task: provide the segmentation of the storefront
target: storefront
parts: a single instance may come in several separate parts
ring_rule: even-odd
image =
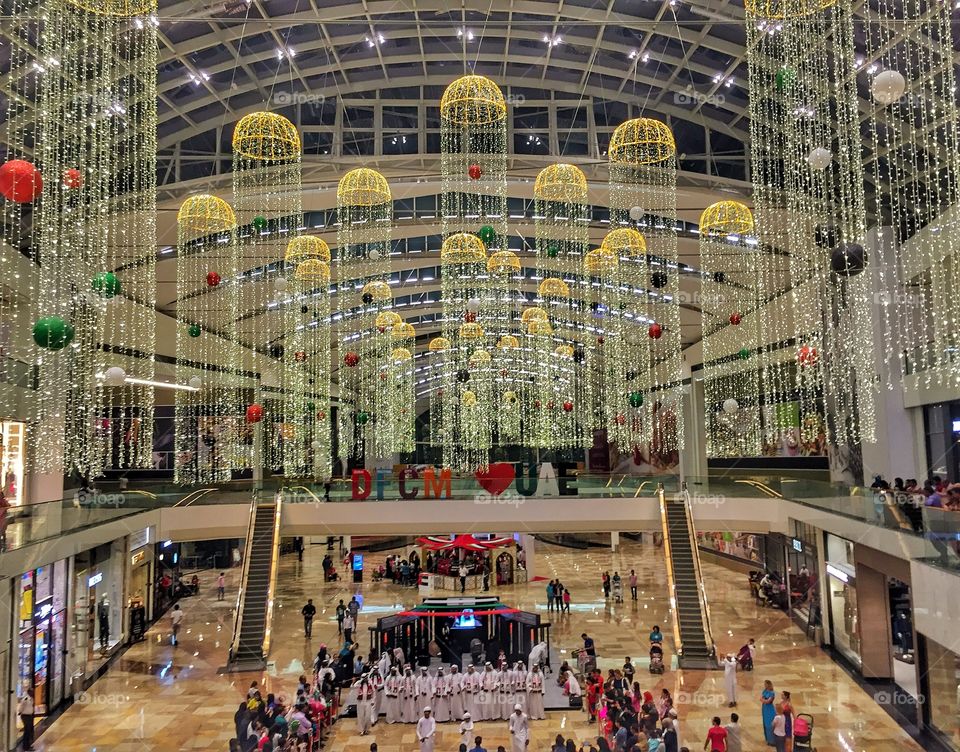
[[[821,626],[820,611],[820,589],[818,580],[819,566],[818,552],[820,532],[811,525],[793,520],[791,521],[792,535],[786,538],[786,557],[789,579],[790,612],[795,622],[804,629]]]
[[[125,540],[119,540],[84,552],[76,556],[74,568],[74,627],[76,659],[78,663],[77,671],[88,677],[123,639],[126,630],[124,608],[124,578],[128,552]]]
[[[24,487],[24,461],[26,424],[15,421],[0,421],[0,484],[0,490],[10,505],[15,506],[22,504],[26,498]]]
[[[152,576],[154,560],[153,553],[154,531],[153,527],[148,527],[129,536],[130,578],[127,591],[129,595],[127,602],[128,610],[132,613],[134,609],[143,609],[143,617],[145,621],[152,612],[153,602],[153,583]]]
[[[960,668],[960,655],[927,636],[921,635],[918,644],[926,670],[920,673],[923,680],[919,690],[925,699],[924,710],[924,725],[940,738],[949,749],[960,750]]]
[[[18,579],[17,679],[16,686],[17,703],[27,692],[33,696],[36,714],[39,718],[48,715],[60,706],[64,699],[66,683],[65,646],[67,622],[66,606],[67,602],[68,560],[61,560],[52,564],[22,574]]]
[[[861,665],[860,630],[856,585],[856,571],[854,555],[854,543],[843,538],[826,533],[826,559],[825,563],[827,595],[827,607],[829,615],[830,642],[839,654],[860,669]]]
[[[729,531],[709,531],[703,532],[697,531],[697,547],[703,552],[717,555],[722,558],[749,565],[753,569],[766,569],[766,543],[764,534]]]

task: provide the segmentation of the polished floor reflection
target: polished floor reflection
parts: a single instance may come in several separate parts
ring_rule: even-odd
[[[145,752],[185,749],[226,750],[233,729],[233,714],[252,678],[259,678],[270,691],[290,697],[321,642],[337,645],[334,608],[339,598],[348,599],[356,586],[348,583],[323,584],[320,563],[326,546],[309,546],[302,564],[290,555],[281,560],[271,663],[263,674],[220,674],[231,635],[236,592],[232,586],[225,601],[217,601],[213,575],[204,578],[201,596],[182,601],[187,623],[179,647],[170,646],[168,618],[150,630],[147,641],[133,647],[37,741],[39,750]],[[795,710],[815,716],[814,743],[818,750],[885,752],[921,749],[837,666],[781,613],[757,606],[749,594],[746,577],[717,565],[704,565],[715,635],[721,651],[735,651],[751,636],[759,646],[756,671],[738,675],[744,750],[764,750],[759,697],[764,679],[792,692]],[[560,578],[572,590],[572,614],[553,620],[553,644],[568,649],[580,645],[579,635],[586,630],[597,642],[601,668],[621,665],[625,656],[646,656],[646,635],[654,622],[663,626],[670,652],[670,617],[661,549],[626,541],[617,554],[599,548],[578,552],[538,543],[534,575]],[[662,677],[637,672],[642,687],[657,693],[665,686],[673,693],[680,713],[681,743],[699,750],[712,716],[728,717],[721,672],[668,670]],[[372,735],[358,736],[352,719],[338,722],[329,749],[366,752],[375,740],[381,752],[399,752],[417,748],[413,726],[377,724]],[[366,628],[380,615],[419,602],[416,590],[366,582],[360,587],[366,600],[360,621],[361,646],[367,648]],[[557,733],[583,741],[596,735],[582,711],[554,712],[534,724],[530,749],[546,752]],[[616,604],[603,598],[599,577],[605,569],[625,574],[635,568],[640,580],[639,600]],[[547,611],[544,581],[497,589],[503,601],[526,610]],[[476,724],[488,751],[510,744],[505,722]],[[312,597],[320,610],[311,641],[304,640],[299,612],[307,597]],[[459,741],[454,724],[441,725],[436,750],[456,750]],[[367,556],[367,567],[378,562],[385,554]]]

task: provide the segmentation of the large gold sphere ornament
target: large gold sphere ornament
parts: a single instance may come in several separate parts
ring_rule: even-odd
[[[538,287],[538,294],[542,297],[546,298],[550,297],[555,298],[568,298],[570,295],[570,289],[568,283],[561,279],[555,278],[547,278],[542,281]]]
[[[386,179],[378,171],[367,168],[357,168],[346,173],[339,181],[337,191],[337,199],[338,205],[361,206],[373,206],[392,202],[392,194]]]
[[[505,405],[511,406],[515,405],[517,401],[517,396],[515,391],[508,390],[503,393],[502,398]]]
[[[380,302],[392,299],[392,293],[388,284],[381,280],[376,280],[368,282],[364,285],[361,291],[361,298],[367,295],[371,296],[371,302]]]
[[[469,364],[471,367],[475,367],[489,363],[492,360],[489,352],[485,350],[476,350],[470,355]]]
[[[568,203],[586,203],[587,197],[587,183],[585,175],[579,167],[566,163],[558,163],[547,167],[540,171],[535,181],[534,190],[535,199]]]
[[[443,263],[480,263],[487,260],[487,253],[484,244],[480,238],[470,233],[458,233],[450,236],[443,241],[440,257]]]
[[[401,340],[414,339],[416,336],[415,327],[411,324],[406,322],[402,322],[394,325],[391,330],[391,337],[395,340]]]
[[[296,262],[308,259],[316,259],[329,264],[331,260],[331,252],[327,243],[319,237],[305,235],[291,239],[287,246],[285,254],[285,262]]]
[[[157,0],[66,0],[69,4],[95,15],[112,16],[120,18],[133,18],[139,16],[146,16],[157,12],[158,6]]]
[[[487,77],[476,75],[466,75],[449,84],[441,99],[440,106],[440,117],[460,126],[490,125],[506,118],[506,103],[500,88]]]
[[[626,121],[616,128],[609,143],[608,154],[611,163],[630,166],[641,166],[655,164],[668,160],[676,154],[676,144],[670,128],[663,122],[650,118],[637,118]]]
[[[754,221],[752,213],[748,207],[739,202],[726,200],[712,204],[705,209],[701,216],[699,229],[701,236],[727,236],[733,234],[752,234],[754,230]]]
[[[516,336],[507,334],[500,337],[496,345],[498,349],[514,349],[519,348],[519,341]]]
[[[521,321],[524,323],[528,323],[539,320],[548,320],[548,313],[543,308],[537,307],[531,307],[526,309],[525,309],[521,315]]]
[[[391,329],[402,321],[401,317],[396,313],[392,311],[386,311],[377,315],[374,322],[375,327],[382,331],[386,331],[387,329]]]
[[[760,19],[781,20],[802,18],[822,11],[834,5],[837,0],[745,0],[745,11],[750,15]]]
[[[286,118],[280,115],[268,112],[257,112],[243,117],[238,123],[233,133],[232,146],[235,153],[253,160],[272,161],[291,161],[300,158],[302,150],[301,140],[295,126]]]
[[[619,255],[608,249],[598,248],[587,253],[584,259],[584,268],[587,274],[597,276],[604,276],[613,272],[618,268],[619,260]]]
[[[507,251],[499,251],[490,256],[487,265],[487,269],[490,274],[499,275],[503,275],[516,273],[520,271],[521,265],[517,256],[514,252],[506,250]]]
[[[459,336],[463,339],[477,339],[483,337],[485,333],[481,325],[477,323],[465,323],[459,327]]]
[[[553,332],[553,328],[551,324],[548,320],[532,320],[527,325],[527,333],[536,336],[542,336],[551,335]]]
[[[186,199],[181,206],[177,215],[177,223],[181,230],[199,233],[209,233],[226,231],[236,227],[236,217],[230,205],[225,201],[215,196],[207,194],[200,194]]]
[[[632,228],[618,228],[608,233],[601,242],[600,250],[618,257],[636,258],[645,256],[647,251],[645,238],[640,232]]]
[[[302,282],[321,283],[328,283],[330,279],[330,269],[328,263],[315,258],[301,261],[296,267],[294,274],[295,280]]]
[[[397,347],[391,351],[390,359],[397,362],[408,361],[412,360],[412,354],[407,348],[401,347]]]
[[[450,340],[441,336],[437,336],[430,340],[428,346],[428,350],[432,352],[441,352],[450,348],[451,344]]]
[[[466,407],[474,407],[477,403],[477,398],[476,394],[472,391],[467,390],[462,393],[460,400],[462,405]]]
[[[564,344],[565,345],[560,345],[554,350],[555,354],[561,357],[568,358],[572,358],[575,352],[573,346]]]

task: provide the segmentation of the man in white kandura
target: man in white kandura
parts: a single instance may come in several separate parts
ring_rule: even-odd
[[[371,726],[375,726],[377,723],[381,714],[384,696],[384,680],[377,667],[374,667],[369,674],[370,683],[374,691],[374,705],[371,720]]]
[[[523,712],[522,704],[517,703],[514,707],[514,713],[509,717],[508,725],[511,737],[511,752],[526,752],[526,748],[529,743],[529,729],[527,716]]]
[[[425,708],[431,705],[435,687],[433,678],[428,672],[427,667],[420,667],[420,673],[416,678],[416,700],[418,709],[421,714]]]
[[[402,686],[403,680],[398,671],[397,666],[392,666],[384,684],[384,693],[385,691],[384,704],[387,723],[392,724],[401,720],[400,709],[400,693]]]
[[[375,699],[375,689],[365,674],[354,684],[354,688],[357,705],[357,730],[360,735],[365,735],[369,730],[372,724]]]
[[[458,665],[452,664],[450,668],[451,673],[447,680],[449,688],[449,706],[450,720],[455,721],[463,716],[464,710],[462,689],[463,691],[463,674],[459,673]]]
[[[411,667],[407,664],[402,680],[400,697],[401,707],[401,720],[405,723],[413,723],[418,721],[419,717],[417,702],[416,679],[413,674]]]
[[[436,729],[436,722],[431,713],[431,708],[428,706],[423,708],[423,716],[418,720],[416,729],[420,752],[433,752],[434,748],[434,741]]]
[[[729,707],[736,707],[737,703],[737,680],[736,676],[737,664],[736,657],[731,653],[726,656],[723,661],[725,688]]]
[[[534,664],[533,669],[527,674],[527,691],[528,701],[527,705],[529,718],[533,720],[545,719],[543,694],[544,690],[543,675],[538,664]]]
[[[499,683],[499,675],[494,671],[491,663],[487,662],[481,679],[480,690],[477,695],[476,701],[479,714],[479,720],[483,721],[490,720],[496,720],[499,716],[499,707],[497,707],[497,714],[494,713],[494,704]]]
[[[450,720],[449,705],[449,685],[448,678],[445,674],[442,666],[438,667],[436,676],[434,680],[434,699],[432,705],[433,711],[432,715],[439,724]]]
[[[532,648],[528,658],[528,665],[529,671],[533,670],[534,665],[546,665],[548,657],[548,647],[546,641],[541,641]]]
[[[462,717],[463,719],[459,727],[459,732],[461,736],[461,743],[466,745],[469,750],[474,739],[473,735],[474,727],[470,712],[465,712]]]
[[[472,717],[481,717],[476,707],[476,702],[477,694],[480,689],[480,675],[475,669],[474,664],[469,664],[462,680],[463,696],[463,710],[470,713]]]

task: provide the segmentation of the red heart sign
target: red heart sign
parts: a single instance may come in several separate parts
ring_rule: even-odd
[[[492,495],[498,496],[504,492],[511,484],[515,478],[515,473],[514,464],[502,462],[500,463],[493,463],[488,466],[486,470],[478,470],[475,475],[481,487]]]

